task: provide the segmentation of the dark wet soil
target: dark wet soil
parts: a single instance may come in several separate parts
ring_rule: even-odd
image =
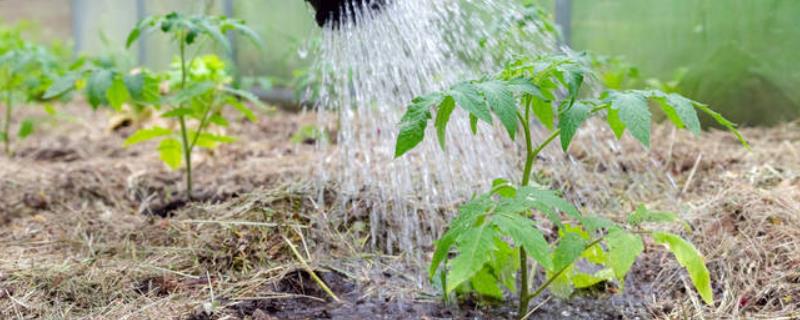
[[[475,300],[465,300],[456,305],[446,305],[437,298],[433,297],[426,299],[409,299],[383,298],[367,294],[363,289],[346,277],[336,272],[318,272],[318,274],[342,301],[334,302],[322,291],[305,271],[294,271],[269,289],[275,298],[245,301],[231,304],[223,314],[214,315],[201,311],[192,315],[189,320],[230,318],[237,319],[284,319],[288,320],[329,319],[349,320],[354,319],[408,320],[417,319],[516,319],[516,303],[506,302],[490,304],[479,303]],[[632,289],[630,293],[614,295],[618,288],[607,285],[601,285],[590,290],[576,293],[573,298],[566,300],[544,296],[531,302],[531,307],[536,309],[528,319],[556,320],[573,319],[651,319],[641,300],[642,290]]]

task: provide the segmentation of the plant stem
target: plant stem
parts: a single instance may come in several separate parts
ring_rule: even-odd
[[[547,281],[538,287],[536,291],[535,291],[529,296],[527,298],[528,301],[537,297],[562,274],[572,265],[571,263],[562,268],[556,273],[550,277]],[[601,242],[605,237],[600,237],[592,242],[586,246],[584,250],[588,249],[597,244]]]
[[[526,145],[526,159],[521,186],[525,186],[529,185],[532,168],[534,162],[543,149],[555,140],[560,134],[560,129],[554,130],[547,139],[534,148],[532,140],[532,135],[530,125],[530,106],[526,105],[524,116],[518,112],[518,117],[522,125],[524,133]],[[538,290],[532,295],[528,295],[528,288],[529,276],[527,260],[527,254],[524,248],[520,247],[519,259],[520,267],[520,279],[519,300],[518,317],[524,317],[528,310],[530,300],[542,293]],[[549,282],[543,287],[549,286]],[[540,287],[541,291],[544,288]]]
[[[11,92],[7,90],[6,95],[6,108],[4,124],[3,130],[4,150],[6,155],[9,156],[11,155],[11,149],[10,145],[11,141],[10,131],[12,116],[12,99]]]
[[[187,196],[188,200],[191,201],[193,197],[192,174],[192,168],[191,155],[192,151],[190,147],[185,116],[181,115],[179,119],[185,165]],[[187,75],[186,54],[185,56],[186,46],[183,35],[179,34],[180,51],[181,71],[181,81],[180,86],[181,90],[185,89],[187,80]]]

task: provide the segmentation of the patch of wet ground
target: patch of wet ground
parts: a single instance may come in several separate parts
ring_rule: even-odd
[[[514,319],[516,315],[516,302],[507,302],[488,304],[472,299],[466,299],[457,304],[447,305],[435,297],[424,299],[409,299],[386,297],[364,294],[365,290],[346,277],[336,272],[318,272],[319,277],[340,297],[341,302],[334,302],[327,298],[326,293],[318,287],[309,275],[303,271],[296,271],[289,274],[270,288],[270,298],[243,301],[229,304],[224,312],[215,314],[199,311],[191,315],[187,320],[221,319],[223,318],[263,320],[270,319],[301,320],[312,319],[338,319],[342,320],[365,319],[397,320],[426,319]],[[622,294],[611,294],[618,289],[610,285],[602,284],[590,290],[579,292],[572,299],[564,300],[545,295],[531,302],[532,312],[528,319],[556,320],[573,319],[651,319],[644,305],[641,291],[635,290]]]

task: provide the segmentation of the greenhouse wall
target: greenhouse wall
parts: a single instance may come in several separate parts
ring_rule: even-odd
[[[678,69],[685,68],[689,71],[680,85],[682,93],[720,108],[737,121],[747,124],[766,124],[797,117],[800,109],[800,69],[794,59],[800,47],[800,1],[792,0],[561,0],[538,0],[548,9],[558,8],[553,2],[570,4],[571,25],[565,26],[571,34],[571,44],[577,49],[607,55],[621,55],[640,68],[643,77],[669,81]],[[111,52],[117,55],[123,53],[133,61],[140,59],[153,68],[168,65],[174,53],[160,35],[150,35],[139,45],[126,51],[123,42],[131,26],[142,14],[161,14],[171,11],[225,13],[226,2],[233,5],[233,15],[244,19],[263,36],[267,48],[263,50],[239,40],[235,58],[244,76],[268,76],[279,83],[289,81],[294,71],[309,64],[298,53],[317,32],[310,10],[301,0],[56,0],[0,0],[1,19],[12,23],[23,17],[44,23],[39,34],[46,39],[73,39],[80,52],[95,54]],[[759,112],[766,105],[772,112]]]

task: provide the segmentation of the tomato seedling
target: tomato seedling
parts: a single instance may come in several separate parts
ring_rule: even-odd
[[[11,131],[15,106],[35,101],[40,102],[46,99],[45,92],[55,78],[59,77],[62,67],[62,57],[48,47],[28,42],[23,38],[19,29],[0,30],[0,96],[5,106],[2,129],[0,133],[0,138],[3,142],[6,155],[12,155],[12,135]],[[21,139],[25,138],[34,132],[34,119],[25,119],[20,124],[16,136]]]
[[[517,291],[519,319],[527,316],[529,301],[548,289],[554,295],[568,297],[575,288],[587,287],[603,281],[615,281],[622,288],[626,275],[636,259],[644,251],[643,236],[667,247],[687,270],[698,293],[707,304],[713,303],[710,277],[702,256],[693,245],[677,235],[646,228],[652,224],[676,221],[677,217],[672,213],[654,212],[641,205],[623,225],[599,216],[584,215],[555,192],[529,183],[534,162],[545,147],[559,139],[565,152],[579,128],[589,118],[603,116],[618,139],[627,131],[645,147],[650,148],[651,116],[650,103],[658,105],[676,126],[700,135],[701,128],[696,111],[706,113],[733,132],[746,147],[747,143],[733,124],[707,106],[679,95],[653,90],[608,90],[596,97],[581,98],[580,90],[591,71],[575,59],[564,56],[542,56],[534,58],[517,58],[497,74],[478,80],[458,83],[443,91],[431,93],[414,99],[402,118],[396,145],[396,157],[403,156],[424,140],[427,127],[432,119],[441,149],[446,147],[446,127],[457,107],[468,114],[472,132],[477,133],[479,121],[491,125],[496,117],[513,141],[521,131],[526,150],[524,166],[519,185],[503,179],[494,180],[490,191],[463,204],[444,235],[437,242],[428,276],[443,287],[445,298],[453,292],[474,292],[482,296],[503,299],[505,290]],[[543,269],[547,279],[531,292],[530,276],[535,270],[529,263],[530,258]],[[558,237],[550,244],[538,226],[542,217],[558,228]],[[536,145],[532,138],[534,118],[551,133]],[[588,273],[582,271],[575,265],[580,259],[601,267],[600,271]],[[457,254],[450,258],[453,247]]]
[[[162,16],[156,16],[145,18],[134,27],[127,39],[128,48],[138,40],[143,33],[158,30],[170,36],[177,45],[180,52],[169,76],[170,84],[169,96],[161,98],[161,104],[169,107],[160,117],[177,120],[179,127],[178,131],[162,127],[153,127],[140,130],[127,139],[126,146],[154,139],[160,139],[158,151],[162,160],[173,169],[183,166],[185,171],[187,197],[191,200],[193,193],[192,170],[192,154],[196,147],[212,148],[221,143],[228,143],[236,140],[231,137],[209,133],[209,128],[213,125],[226,126],[228,122],[222,115],[221,110],[223,106],[232,106],[244,115],[249,121],[256,121],[255,113],[238,100],[243,97],[260,106],[257,98],[247,92],[235,89],[230,86],[232,81],[225,71],[225,66],[221,59],[214,56],[197,57],[199,51],[209,42],[215,43],[230,53],[230,44],[225,34],[229,32],[239,32],[260,46],[259,37],[240,20],[214,16],[187,16],[175,12]],[[196,50],[190,54],[189,49]]]

